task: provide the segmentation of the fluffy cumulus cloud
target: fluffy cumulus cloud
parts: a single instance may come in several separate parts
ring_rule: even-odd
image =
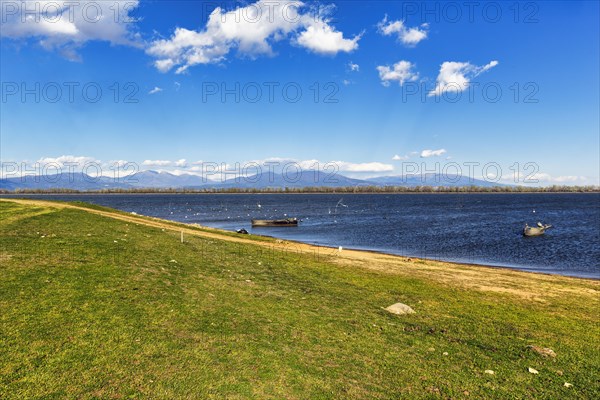
[[[417,27],[407,27],[404,21],[399,20],[393,21],[388,21],[387,14],[382,21],[378,23],[378,32],[386,36],[395,35],[399,41],[405,45],[410,47],[414,46],[423,40],[427,38],[428,32],[428,24],[425,23]]]
[[[351,39],[344,38],[343,33],[336,30],[325,21],[313,21],[304,30],[300,32],[296,40],[297,44],[310,50],[316,53],[333,55],[339,52],[351,52],[357,48],[360,34]]]
[[[0,37],[18,40],[33,40],[46,49],[59,51],[64,57],[74,61],[79,60],[78,49],[88,41],[104,41],[117,45],[141,46],[139,34],[135,32],[135,21],[130,15],[139,6],[139,0],[94,1],[90,0],[68,1],[35,0],[9,1],[3,0],[0,9],[2,23],[0,33]]]
[[[404,85],[404,83],[417,80],[419,76],[418,72],[414,71],[414,66],[411,62],[402,60],[394,64],[392,67],[388,66],[378,66],[377,68],[381,82],[386,87],[390,85],[390,82],[397,81],[400,86]]]
[[[92,157],[82,156],[64,155],[57,157],[44,157],[37,160],[37,164],[44,165],[53,164],[61,167],[65,167],[72,166],[81,167],[88,163],[99,163],[100,161]]]
[[[223,61],[232,50],[236,50],[238,54],[250,57],[273,54],[272,43],[286,39],[296,45],[318,54],[333,55],[339,52],[351,52],[357,49],[361,34],[349,38],[332,26],[326,15],[314,15],[302,2],[286,0],[276,2],[261,0],[255,3],[229,11],[218,7],[211,13],[205,26],[199,31],[178,27],[170,38],[153,41],[147,50],[148,54],[156,58],[155,67],[163,73],[175,68],[177,73],[182,73],[192,66],[200,64],[217,63]]]
[[[494,60],[487,64],[482,66],[477,66],[467,62],[444,62],[441,66],[436,82],[436,87],[428,93],[429,96],[440,95],[446,92],[461,92],[465,90],[469,87],[470,81],[484,72],[485,72],[498,65],[499,62]]]
[[[393,162],[394,161],[400,161],[409,159],[411,157],[404,155],[406,156],[402,156],[397,154],[392,157]]]
[[[437,157],[441,156],[447,152],[445,149],[441,149],[435,150],[426,149],[421,152],[420,157],[422,158]]]

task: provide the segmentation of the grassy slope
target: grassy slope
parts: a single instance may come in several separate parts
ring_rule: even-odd
[[[378,272],[294,254],[272,251],[250,244],[238,244],[192,236],[182,245],[177,233],[112,219],[82,211],[0,202],[0,398],[183,398],[439,398],[595,398],[600,392],[600,340],[597,291],[552,297],[544,301],[527,301],[511,294],[478,291],[416,277]],[[416,308],[417,314],[399,317],[380,309],[399,300]],[[529,344],[553,348],[559,355],[554,359],[542,357],[525,348]],[[538,376],[527,372],[528,366],[539,370]],[[485,369],[495,370],[495,375],[484,374]]]

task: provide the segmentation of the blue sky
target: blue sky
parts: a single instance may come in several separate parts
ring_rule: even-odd
[[[64,8],[53,21],[48,2],[30,2],[30,15],[41,14],[37,21],[27,19],[19,2],[2,1],[1,79],[2,83],[0,156],[3,162],[96,160],[103,165],[118,159],[137,163],[142,168],[198,173],[200,161],[234,164],[255,160],[295,160],[306,166],[312,160],[337,162],[341,173],[354,176],[396,175],[409,163],[433,170],[451,164],[479,163],[475,175],[485,175],[484,165],[492,163],[501,167],[502,181],[511,181],[518,162],[519,180],[532,171],[542,184],[598,184],[600,143],[599,98],[599,2],[480,3],[470,10],[461,2],[341,2],[307,3],[302,7],[274,1],[265,3],[164,1],[81,2],[70,20]],[[85,99],[84,86],[93,98],[97,87],[103,90],[96,103]],[[133,19],[114,18],[114,8]],[[92,20],[98,10],[105,17],[100,24]],[[217,4],[223,11],[208,21]],[[224,14],[237,9],[238,21]],[[69,97],[68,84],[73,88],[73,102]],[[293,101],[298,87],[303,93]],[[222,88],[231,91],[223,99]]]

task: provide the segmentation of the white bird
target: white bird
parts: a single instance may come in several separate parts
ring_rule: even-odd
[[[343,203],[343,198],[341,198],[336,205],[336,207],[341,205],[341,206],[345,207],[349,207]]]

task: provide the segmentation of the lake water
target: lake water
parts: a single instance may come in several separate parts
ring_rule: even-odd
[[[518,269],[600,279],[600,193],[587,194],[288,194],[161,194],[65,195],[19,196],[24,197],[89,202],[130,212],[188,223],[194,223],[230,230],[245,228],[250,232],[327,246],[374,250],[401,255],[470,263],[509,267]],[[282,218],[287,216],[302,219],[299,227],[252,228],[249,221],[253,218]],[[542,237],[526,238],[521,235],[524,224],[534,225],[539,221],[555,226]]]

